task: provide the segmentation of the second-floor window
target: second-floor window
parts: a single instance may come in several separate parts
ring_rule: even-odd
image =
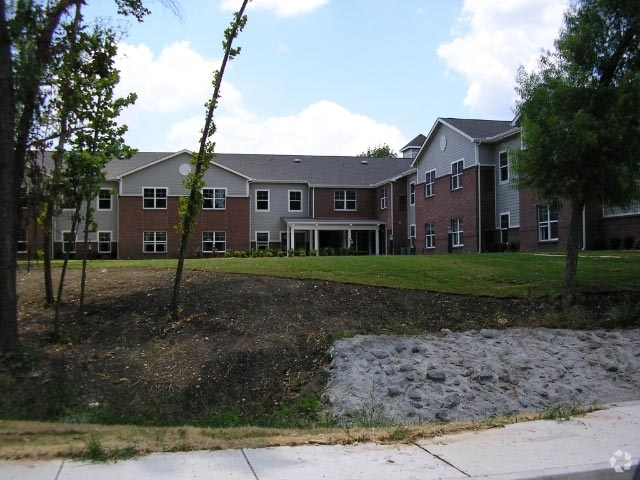
[[[415,205],[415,182],[411,182],[410,185],[409,205]]]
[[[167,188],[163,187],[151,187],[149,188],[143,188],[143,209],[167,209]]]
[[[462,176],[464,165],[464,161],[462,160],[451,163],[451,190],[454,190],[462,188]]]
[[[303,210],[302,205],[302,191],[297,190],[289,191],[289,212],[300,212]]]
[[[205,188],[202,190],[203,202],[203,209],[226,209],[226,188]]]
[[[387,189],[388,188],[384,187],[380,189],[380,209],[383,210],[387,208]]]
[[[270,207],[269,190],[256,190],[256,200],[255,207],[256,211],[269,211]]]
[[[435,180],[436,170],[430,170],[425,173],[425,197],[429,197],[434,196],[435,192]]]
[[[356,201],[357,197],[356,195],[356,191],[352,190],[335,190],[334,193],[334,210],[339,211],[356,211]]]
[[[101,188],[98,195],[97,206],[97,210],[101,211],[102,210],[107,211],[112,209],[112,193],[111,189]]]
[[[508,151],[503,151],[499,153],[499,168],[500,182],[505,183],[509,181],[509,168]]]

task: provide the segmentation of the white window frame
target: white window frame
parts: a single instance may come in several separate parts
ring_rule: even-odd
[[[226,231],[202,231],[202,252],[208,253],[219,252],[226,252]],[[210,244],[211,248],[208,248]]]
[[[70,243],[71,243],[70,235],[71,231],[62,231],[62,253],[67,253],[67,250],[66,245]],[[76,237],[72,244],[72,248],[69,253],[76,253],[77,235],[77,231],[76,233]],[[66,237],[70,237],[67,240]]]
[[[464,234],[463,236],[464,229],[463,222],[463,218],[452,218],[451,221],[452,246],[452,247],[456,248],[464,246]]]
[[[640,215],[640,202],[634,202],[629,206],[624,208],[616,206],[604,205],[602,211],[602,216],[605,218],[609,218],[622,217],[627,216]]]
[[[510,211],[505,211],[507,212],[501,212],[499,215],[499,224],[500,238],[500,242],[501,244],[506,243],[503,237],[503,233],[506,229],[507,233],[508,231],[511,227],[511,221]],[[506,228],[504,227],[502,223],[503,217],[507,217],[507,224]],[[507,234],[507,242],[508,240],[508,232]]]
[[[288,190],[288,212],[302,212],[303,210],[303,191],[301,190]],[[299,202],[301,208],[297,209],[293,209],[292,206],[292,201],[295,202]],[[291,195],[293,194],[296,193],[300,196],[299,200],[292,200]]]
[[[270,212],[270,202],[271,198],[270,191],[269,189],[256,189],[255,194],[255,211],[258,212]],[[266,196],[267,196],[266,200],[264,199],[259,199],[259,193],[263,193],[266,192]],[[259,203],[264,202],[266,201],[267,205],[267,208],[259,208]]]
[[[537,205],[536,210],[538,238],[538,242],[554,242],[559,240],[558,217],[558,210],[555,206],[548,204]],[[554,213],[555,219],[551,218]],[[554,234],[554,224],[555,226],[555,237]],[[544,214],[544,217],[540,216]]]
[[[227,188],[211,187],[206,187],[202,189],[202,197],[203,202],[202,206],[203,210],[225,210],[226,208]],[[222,201],[222,206],[219,206],[219,201]],[[222,192],[222,196],[218,195]],[[205,195],[205,191],[207,192]]]
[[[410,245],[411,247],[415,246],[416,232],[416,225],[414,224],[410,224],[409,229],[409,235]]]
[[[28,234],[26,230],[25,229],[21,229],[18,233],[17,240],[17,253],[21,254],[28,253]]]
[[[334,211],[357,211],[357,190],[334,190]],[[348,198],[349,194],[353,194],[353,199]],[[340,201],[342,204],[342,208],[338,207]],[[349,204],[353,204],[353,208],[349,208]],[[341,196],[343,198],[337,198]]]
[[[435,222],[425,222],[425,249],[435,249],[436,245],[436,239]]]
[[[268,231],[256,231],[255,234],[255,238],[256,250],[267,250],[269,249],[270,241],[270,232]],[[266,233],[266,241],[264,240],[259,240],[259,236],[261,235],[265,235]]]
[[[460,159],[451,163],[451,190],[457,190],[461,189],[463,185],[462,181],[462,177],[464,168],[464,159]]]
[[[387,209],[387,189],[386,187],[382,187],[380,193],[380,209],[383,210]]]
[[[169,193],[167,187],[143,187],[142,191],[143,203],[143,210],[166,210],[168,206],[168,201]],[[149,196],[145,196],[148,190],[153,190],[153,197]],[[164,197],[158,196],[158,192],[164,190]],[[151,200],[153,206],[147,206],[147,200]],[[165,206],[161,206],[163,202]]]
[[[97,211],[112,211],[113,207],[113,190],[108,188],[100,188],[96,201]],[[106,201],[106,198],[102,197],[103,192],[108,192],[109,196],[108,198],[109,202],[109,208],[102,208],[101,205],[101,201]]]
[[[507,150],[501,150],[498,155],[498,169],[499,183],[504,184],[509,183],[510,179],[510,164],[508,152]],[[503,174],[507,173],[506,174],[506,178],[503,178]],[[503,158],[505,163],[503,165]]]
[[[425,172],[425,197],[433,197],[435,194],[435,187],[436,171],[437,170],[433,169]]]
[[[107,254],[112,252],[113,231],[98,231],[96,235],[98,253],[102,253]],[[109,234],[109,240],[101,240],[101,234]],[[102,244],[108,244],[108,250],[101,249]]]
[[[168,253],[168,236],[166,231],[143,231],[143,253],[147,254]],[[151,246],[154,250],[147,250],[146,246]],[[152,239],[147,238],[149,234],[153,235]],[[162,247],[159,251],[158,247]],[[162,236],[165,236],[163,241]]]
[[[409,204],[410,206],[414,206],[415,204],[415,182],[410,182],[409,191]]]

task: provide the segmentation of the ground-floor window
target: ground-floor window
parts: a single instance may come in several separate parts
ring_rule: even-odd
[[[456,218],[451,220],[451,224],[452,246],[455,247],[461,247],[464,245],[463,232],[463,218]]]
[[[509,242],[508,235],[508,230],[510,227],[510,212],[500,213],[500,241],[501,245],[507,244]]]
[[[143,253],[167,253],[167,231],[160,231],[156,232],[150,231],[152,232],[143,232]]]
[[[98,231],[98,253],[111,253],[112,232],[108,231]]]
[[[213,231],[206,231],[202,233],[202,252],[226,252],[226,232],[222,231],[215,232]]]
[[[425,245],[427,249],[430,249],[435,248],[435,224],[433,223],[425,223]]]
[[[256,250],[267,250],[269,247],[269,232],[256,232]]]
[[[62,249],[63,253],[68,253],[66,252],[75,253],[76,251],[76,240],[71,237],[71,232],[67,231],[62,234],[63,239],[62,244]]]
[[[28,249],[28,239],[26,230],[22,229],[18,232],[17,243],[17,252],[20,253],[27,253]]]
[[[416,227],[415,223],[410,225],[409,234],[410,246],[413,247],[415,246],[416,231]]]
[[[558,214],[557,207],[550,205],[539,205],[537,208],[538,230],[538,241],[545,241],[558,240]]]

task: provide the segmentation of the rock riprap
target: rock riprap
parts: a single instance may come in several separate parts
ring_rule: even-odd
[[[640,330],[602,331],[577,331],[538,328],[530,329],[488,330],[461,332],[445,330],[440,333],[418,336],[359,336],[334,342],[331,352],[332,358],[327,388],[324,395],[334,415],[347,424],[363,419],[409,424],[438,421],[479,419],[501,414],[543,411],[556,406],[588,405],[640,399]]]

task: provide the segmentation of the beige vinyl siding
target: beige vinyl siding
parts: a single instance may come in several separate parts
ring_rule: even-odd
[[[436,171],[436,178],[451,175],[451,163],[460,160],[464,160],[464,170],[475,165],[475,144],[466,137],[444,125],[439,124],[428,141],[425,151],[421,156],[417,164],[417,182],[424,184],[426,172],[435,169]],[[440,140],[444,133],[447,139],[445,151],[440,150]]]
[[[506,150],[512,150],[519,149],[520,145],[520,135],[511,138],[504,142],[495,145],[493,153],[494,161],[496,166],[495,171],[496,176],[495,180],[496,190],[496,225],[500,225],[500,212],[510,212],[510,223],[511,227],[520,227],[519,193],[514,187],[511,181],[508,183],[500,183],[500,172],[498,166],[498,157],[500,152]],[[510,180],[513,180],[513,172],[510,167]]]

